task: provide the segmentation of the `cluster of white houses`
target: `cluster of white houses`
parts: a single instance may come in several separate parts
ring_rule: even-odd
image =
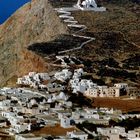
[[[98,125],[102,124],[103,125],[109,125],[109,119],[117,119],[122,120],[130,117],[133,118],[135,117],[140,118],[140,115],[136,114],[127,115],[123,115],[120,111],[111,109],[103,108],[95,108],[97,109],[89,108],[76,107],[72,111],[73,103],[70,101],[68,101],[69,96],[65,92],[67,87],[70,87],[71,91],[76,94],[79,92],[86,96],[95,97],[120,97],[120,89],[126,89],[127,92],[129,88],[128,85],[124,83],[114,84],[114,87],[100,86],[90,80],[86,79],[82,79],[82,77],[85,73],[83,69],[80,68],[73,71],[68,69],[63,69],[62,71],[56,72],[52,77],[47,73],[39,73],[31,72],[27,75],[17,79],[17,84],[22,85],[22,88],[11,88],[5,87],[0,90],[1,99],[0,104],[0,127],[6,127],[8,121],[10,125],[10,128],[5,130],[11,134],[16,135],[16,140],[43,140],[45,137],[36,137],[32,134],[28,135],[22,134],[20,133],[30,132],[37,128],[49,126],[55,127],[55,125],[59,125],[65,129],[68,128],[72,128],[74,124],[82,123],[86,121]],[[82,140],[88,140],[88,133],[83,132],[79,131],[74,131],[68,132],[65,137],[59,137],[59,139],[69,139],[78,138]],[[111,140],[120,140],[111,138],[117,135],[117,139],[119,133],[115,134],[112,132],[117,130],[115,128],[111,128],[114,129],[110,132],[110,128],[107,129],[99,128],[98,129],[96,136],[101,134],[107,136]],[[133,136],[131,131],[124,134],[125,138],[139,137],[139,135],[135,132]],[[37,90],[41,88],[46,90]],[[47,80],[47,84],[43,83]],[[93,134],[94,137],[94,132],[89,132]],[[24,85],[29,87],[23,87]]]
[[[127,95],[132,96],[139,96],[140,94],[140,90],[138,88],[134,87],[129,87],[127,83],[118,83],[113,85],[115,86],[111,87],[105,86],[100,86],[95,83],[92,82],[92,80],[82,79],[81,78],[82,75],[84,75],[84,72],[82,68],[78,69],[77,68],[74,72],[73,76],[69,82],[73,93],[78,93],[78,92],[82,93],[86,96],[91,97],[120,97],[121,95],[121,90],[123,89]]]
[[[77,123],[81,123],[87,120],[94,122],[96,122],[97,119],[99,124],[108,124],[108,120],[102,119],[100,117],[97,111],[97,109],[91,109],[85,108],[87,109],[77,108],[75,112],[71,110],[72,104],[73,103],[65,100],[67,100],[65,94],[61,92],[60,93],[59,95],[55,96],[55,100],[52,100],[52,98],[48,93],[44,93],[46,94],[36,92],[23,88],[4,88],[0,90],[1,97],[5,98],[5,100],[1,100],[0,103],[0,109],[1,117],[0,126],[2,127],[6,127],[8,121],[10,124],[10,128],[6,130],[9,134],[16,135],[16,140],[20,140],[26,138],[24,139],[30,140],[30,135],[21,135],[21,133],[30,132],[37,128],[48,126],[54,126],[58,124],[60,124],[61,127],[66,128],[70,128]],[[77,132],[73,131],[67,134],[67,138],[75,138],[73,137],[79,138],[82,140],[86,140],[88,135],[87,133],[76,131]],[[38,138],[42,140],[44,138],[40,137],[36,137],[31,135],[31,138],[34,140],[38,139]],[[113,113],[112,110],[108,111],[105,109],[100,110],[107,113]]]
[[[5,88],[0,91],[1,95],[5,96],[5,100],[0,101],[0,110],[1,115],[0,120],[0,127],[6,127],[8,121],[10,124],[10,128],[6,129],[6,132],[13,135],[14,134],[16,140],[45,140],[44,136],[35,136],[32,134],[30,134],[34,129],[49,126],[54,127],[58,124],[65,129],[68,128],[72,128],[77,124],[81,124],[84,122],[88,122],[97,125],[104,125],[108,126],[111,119],[116,119],[121,120],[129,118],[140,118],[140,114],[124,114],[119,110],[110,109],[106,108],[99,108],[75,107],[73,111],[71,108],[72,106],[72,102],[67,101],[64,96],[64,94],[60,93],[59,98],[55,99],[55,101],[49,101],[50,95],[46,93],[46,97],[44,97],[44,94],[38,94],[32,91],[27,90],[23,88],[24,89],[18,88]],[[94,136],[102,135],[107,136],[109,140],[120,140],[118,136],[123,136],[127,138],[139,138],[139,133],[136,131],[130,131],[127,133],[124,128],[115,127],[113,128],[98,128],[96,133],[88,130]],[[68,131],[66,135],[62,137],[56,139],[69,139],[78,138],[81,140],[88,140],[88,133],[78,130],[76,131]],[[24,132],[27,134],[21,134]]]
[[[64,55],[64,56],[56,56],[57,62],[59,62],[61,64],[61,66],[69,67],[69,65],[76,64],[77,62],[78,64],[82,64],[83,62],[77,58],[76,57],[68,56],[68,55]],[[59,61],[60,61],[60,62]]]
[[[124,83],[117,83],[116,85],[115,83],[113,87],[103,86],[95,86],[87,89],[84,93],[85,96],[94,97],[119,97],[123,95],[128,95],[130,97],[136,97],[140,96],[140,90],[138,88],[134,87],[129,87],[128,84]]]
[[[139,140],[140,138],[140,133],[138,129],[133,130],[126,132],[125,128],[124,127],[116,126],[115,127],[107,128],[97,128],[97,133],[104,136],[107,136],[109,140],[121,140],[120,136],[128,140]]]
[[[22,85],[29,85],[31,87],[36,88],[41,87],[39,88],[43,88],[46,86],[42,84],[41,85],[42,81],[50,80],[50,78],[48,74],[49,73],[43,73],[29,72],[29,74],[22,77],[23,78],[19,78],[18,77],[17,84]]]
[[[120,97],[120,92],[121,88],[120,87],[116,87],[115,84],[113,87],[103,86],[95,86],[97,87],[88,88],[84,93],[84,95],[91,97]],[[121,85],[123,84],[118,84]]]
[[[118,83],[111,87],[105,86],[100,86],[95,83],[92,82],[92,80],[84,79],[80,78],[87,72],[84,72],[82,68],[78,68],[80,69],[75,69],[74,72],[73,72],[68,69],[63,69],[62,71],[56,72],[52,78],[51,79],[48,73],[39,73],[31,72],[27,75],[21,78],[18,78],[17,83],[17,84],[22,85],[29,85],[30,87],[37,88],[45,89],[49,92],[65,91],[65,86],[59,83],[59,84],[55,82],[50,82],[50,79],[57,80],[63,82],[67,82],[71,89],[73,94],[74,92],[75,94],[79,93],[83,93],[83,95],[90,97],[120,97],[122,89],[124,93],[130,96],[138,96],[140,95],[140,91],[138,88],[134,87],[129,87],[128,84],[124,83]],[[41,84],[45,81],[49,81],[48,82],[47,84]]]

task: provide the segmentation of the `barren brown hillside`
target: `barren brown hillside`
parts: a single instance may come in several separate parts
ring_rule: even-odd
[[[140,99],[132,99],[134,100],[130,99],[126,100],[128,99],[121,99],[105,98],[96,98],[94,99],[93,100],[93,106],[96,107],[106,107],[110,108],[119,109],[126,113],[127,112],[137,111],[140,112]]]
[[[59,135],[63,136],[67,134],[67,132],[70,132],[78,129],[74,127],[68,128],[63,128],[59,126],[61,125],[57,125],[55,126],[48,126],[43,128],[38,131],[34,131],[33,133],[38,136],[42,135],[43,134],[53,136],[61,136]]]
[[[87,45],[83,49],[76,51],[68,53],[77,57],[78,57],[84,61],[85,70],[90,73],[95,80],[101,80],[105,83],[109,85],[118,82],[126,82],[133,86],[140,86],[140,45],[140,23],[140,16],[139,18],[140,5],[132,2],[128,0],[121,1],[113,0],[100,1],[100,4],[108,8],[106,12],[88,12],[82,11],[74,12],[73,15],[78,22],[85,25],[89,28],[81,34],[91,36],[96,38],[96,40]],[[20,9],[3,24],[0,28],[0,67],[1,65],[0,74],[1,78],[0,83],[4,84],[7,81],[15,79],[15,77],[26,74],[30,71],[46,71],[48,65],[38,52],[43,53],[43,56],[48,56],[47,50],[51,51],[50,55],[56,53],[60,48],[60,50],[73,47],[71,48],[77,47],[81,42],[76,38],[71,38],[71,36],[67,35],[67,29],[65,24],[61,21],[52,7],[48,0],[32,0],[32,2],[27,4]],[[57,6],[61,7],[64,4],[69,6],[76,2],[76,0],[70,1],[65,0],[61,1],[58,0],[56,4],[51,0],[54,7]],[[35,44],[37,53],[33,52]],[[27,47],[34,47],[29,51]],[[59,46],[57,49],[57,44]]]
[[[81,50],[73,53],[75,55],[87,61],[89,65],[85,68],[91,73],[93,73],[93,78],[101,79],[107,84],[112,84],[116,82],[126,82],[131,85],[140,86],[140,43],[140,19],[139,15],[140,11],[140,5],[127,0],[123,1],[111,0],[113,1],[102,2],[103,6],[107,7],[107,12],[86,12],[84,11],[74,12],[73,15],[80,23],[86,25],[88,28],[84,35],[91,36],[97,39],[91,43],[87,45]]]
[[[87,25],[89,31],[92,32],[97,32],[116,31],[120,32],[124,34],[125,38],[131,42],[139,46],[140,44],[140,37],[139,39],[140,33],[140,16],[139,18],[140,10],[140,5],[129,2],[124,4],[120,5],[117,3],[108,3],[110,2],[106,3],[105,2],[104,6],[107,7],[107,11],[102,13],[103,12],[75,12],[74,15],[79,22],[84,24]]]
[[[84,66],[85,71],[89,72],[92,76],[95,82],[99,80],[108,85],[112,85],[118,82],[125,82],[132,86],[140,87],[140,80],[139,82],[140,76],[140,37],[139,39],[140,33],[140,19],[139,14],[140,5],[129,0],[120,1],[114,0],[106,0],[99,3],[107,8],[106,12],[82,11],[74,11],[72,14],[79,23],[87,26],[87,29],[79,34],[92,37],[95,37],[95,41],[90,42],[90,43],[85,45],[82,49],[73,51],[66,54],[72,55],[77,57],[84,62],[85,68]],[[65,35],[53,40],[46,43],[34,44],[29,46],[29,50],[33,51],[37,53],[41,53],[46,56],[54,53],[57,54],[57,52],[62,50],[71,48],[78,47],[79,43],[75,39],[70,36]],[[53,6],[55,7],[68,6],[72,6],[77,0],[71,2],[66,0],[60,1],[59,0],[56,2],[52,1]],[[70,32],[74,33],[74,30],[70,30]]]
[[[30,71],[46,71],[47,69],[44,61],[41,57],[37,55],[32,52],[30,52],[26,49],[28,45],[29,45],[36,42],[45,42],[54,38],[59,34],[66,33],[67,31],[66,27],[61,22],[54,10],[48,1],[49,0],[32,0],[32,2],[27,4],[21,8],[7,20],[4,24],[0,26],[0,68],[1,66],[0,73],[0,85],[2,85],[8,80],[18,76],[23,75],[29,72]]]

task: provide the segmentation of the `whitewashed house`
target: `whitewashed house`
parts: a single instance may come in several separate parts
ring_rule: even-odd
[[[16,113],[12,112],[7,112],[3,111],[2,114],[2,116],[10,120],[10,118],[15,117],[16,117]]]
[[[140,138],[128,138],[128,140],[140,140]]]
[[[32,107],[28,108],[24,107],[22,110],[23,113],[26,113],[34,115],[40,114],[42,111],[40,108],[36,107]]]
[[[81,77],[84,73],[83,69],[81,68],[74,70],[73,79],[76,79]]]
[[[40,84],[41,86],[41,82],[46,80],[50,80],[50,78],[48,74],[49,73],[43,73],[29,72],[29,74],[22,77],[23,78],[18,78],[17,80],[17,84],[22,85],[27,85],[34,88],[38,88],[39,86]]]
[[[133,130],[132,131],[128,131],[127,136],[128,140],[129,139],[139,138],[140,140],[140,137],[139,132],[137,132]]]
[[[84,93],[85,96],[92,97],[99,97],[99,95],[98,88],[96,87],[92,87],[94,88],[88,88]]]
[[[67,64],[64,60],[65,57],[68,58],[68,56],[56,56],[57,59],[61,61],[61,63],[63,66],[67,66]]]
[[[69,117],[69,119],[71,115],[71,111],[70,110],[58,109],[60,110],[55,110],[53,111],[57,113],[55,114],[57,114],[59,119],[63,118],[62,117],[64,118],[67,117],[65,118]]]
[[[65,87],[59,84],[55,83],[49,83],[48,85],[47,83],[47,88],[49,92],[57,92],[62,91],[66,88]]]
[[[72,77],[72,72],[67,69],[64,69],[60,72],[56,72],[54,76],[56,79],[61,81],[64,82],[68,79],[70,79],[71,75]]]
[[[85,96],[94,97],[120,97],[120,88],[116,87],[112,87],[102,86],[95,86],[97,87],[92,87],[87,89],[84,94]]]
[[[2,116],[8,119],[12,126],[13,125],[14,125],[20,122],[24,122],[24,117],[22,116],[20,116],[13,112],[2,112]]]
[[[27,131],[31,131],[31,124],[29,123],[25,123],[21,124],[16,124],[11,126],[13,127],[10,127],[9,131],[15,133],[17,133],[18,134],[27,130]]]
[[[71,118],[66,116],[62,116],[60,119],[60,126],[64,128],[70,128],[71,127],[70,120],[71,122]]]
[[[0,91],[1,94],[5,95],[6,92],[12,89],[8,87],[3,87]]]
[[[9,109],[11,102],[11,100],[2,100],[4,101],[0,101],[0,108],[1,110],[5,110],[5,111]]]
[[[128,84],[126,83],[118,83],[114,84],[114,87],[117,87],[121,89],[123,88],[126,89],[128,88]]]
[[[109,135],[111,132],[111,128],[97,128],[97,133],[105,136],[109,136]]]
[[[109,140],[121,140],[120,137],[120,135],[116,133],[112,133],[108,136],[109,138]]]
[[[81,79],[83,80],[74,79],[72,80],[70,80],[70,85],[73,90],[73,93],[82,92],[80,93],[85,93],[85,90],[86,92],[89,88],[93,87],[96,87],[97,85],[98,84],[94,84],[91,80]]]
[[[60,92],[60,93],[57,97],[56,95],[56,100],[62,100],[66,101],[68,98],[67,94],[66,96],[64,92]]]
[[[74,87],[78,86],[80,80],[78,79],[80,78],[75,78],[77,79],[71,79],[69,82],[69,83],[71,87],[72,88],[76,88]]]
[[[46,80],[50,80],[50,77],[48,73],[37,73],[37,74],[41,80],[46,81]]]
[[[7,126],[7,125],[6,121],[0,121],[0,127],[2,128]]]
[[[97,109],[87,108],[83,109],[87,112],[85,113],[92,114],[97,114],[98,113]]]
[[[120,136],[126,137],[128,140],[134,140],[132,139],[136,140],[140,139],[139,134],[140,133],[133,130],[132,131],[128,131],[128,133],[125,132],[125,128],[117,126],[113,127],[115,128],[101,128],[103,129],[97,128],[97,132],[105,136],[111,137],[109,138],[112,140],[120,140],[119,137]]]
[[[77,7],[81,8],[80,7],[82,8],[83,7],[84,8],[92,8],[90,7],[94,8],[93,7],[96,8],[97,8],[97,4],[96,4],[95,0],[83,0],[85,1],[78,0],[77,5]],[[82,7],[81,7],[81,6],[82,6]]]
[[[23,76],[22,78],[18,78],[17,80],[17,84],[22,85],[28,85],[32,84],[33,80],[32,82],[32,79],[27,75]]]
[[[23,78],[18,78],[16,84],[22,85],[23,83]]]
[[[42,137],[36,136],[31,133],[32,134],[25,134],[15,135],[15,140],[43,140],[43,138]]]
[[[97,128],[97,130],[98,134],[99,134],[110,137],[112,134],[118,134],[124,137],[126,137],[127,133],[126,135],[125,128],[117,126],[113,127],[107,128]]]
[[[90,118],[99,119],[100,118],[99,114],[85,114],[84,117],[86,119],[92,119]]]
[[[124,135],[125,137],[125,128],[124,127],[116,126],[112,129],[112,131],[110,132],[114,133],[118,133],[123,136]]]
[[[79,132],[74,131],[70,132],[67,132],[67,136],[69,136],[71,138],[79,138],[81,140],[87,140],[88,138],[88,134],[84,133],[86,132],[81,131]]]
[[[116,87],[109,87],[108,89],[108,93],[107,97],[120,97],[120,88]]]
[[[89,10],[87,11],[91,10],[98,11],[102,11],[100,12],[106,11],[106,8],[104,7],[98,7],[95,0],[87,0],[81,1],[83,0],[78,0],[77,4],[73,7],[75,7],[82,10]]]
[[[108,87],[106,86],[98,86],[99,96],[102,97],[107,96],[108,92]]]
[[[17,112],[22,112],[23,111],[23,107],[21,106],[14,106],[13,109],[13,111],[19,113]]]
[[[67,108],[71,108],[72,106],[73,105],[71,101],[65,101],[64,104]]]
[[[43,84],[39,84],[38,87],[41,89],[47,89],[47,86]]]
[[[28,76],[29,74],[29,77],[33,77],[36,73],[37,72],[29,72]]]
[[[17,92],[15,88],[4,87],[4,89],[3,87],[0,91],[2,95],[7,95],[10,94],[8,95],[15,94]]]

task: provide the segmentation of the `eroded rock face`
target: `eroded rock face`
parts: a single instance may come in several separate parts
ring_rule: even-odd
[[[53,39],[59,34],[67,33],[67,30],[56,14],[54,10],[48,1],[49,0],[32,0],[32,2],[25,5],[21,8],[7,20],[4,24],[0,26],[0,80],[0,85],[4,85],[8,80],[14,76],[20,76],[25,74],[31,71],[46,71],[48,67],[45,67],[45,63],[43,59],[39,56],[27,50],[27,46],[34,43],[40,42],[44,42],[49,41]]]

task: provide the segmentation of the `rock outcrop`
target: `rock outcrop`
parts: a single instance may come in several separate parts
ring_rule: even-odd
[[[0,26],[0,68],[0,85],[4,85],[8,80],[25,74],[29,72],[30,71],[46,71],[48,67],[45,67],[45,63],[43,59],[39,56],[27,50],[27,46],[34,43],[43,42],[49,41],[55,38],[57,35],[67,33],[67,29],[63,23],[62,23],[52,7],[48,1],[49,0],[32,0],[32,1],[26,4],[14,13],[4,24]]]

